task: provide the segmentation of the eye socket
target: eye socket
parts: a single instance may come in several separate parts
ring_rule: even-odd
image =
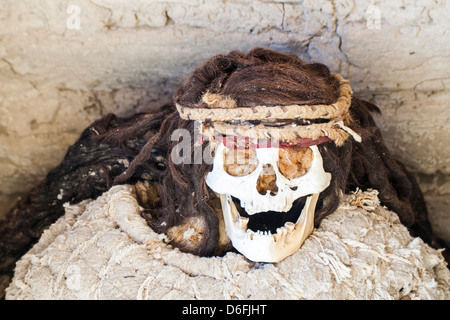
[[[313,159],[313,151],[309,148],[296,149],[288,148],[279,148],[279,160],[278,164],[279,170],[287,179],[294,179],[302,176],[308,172],[312,165]],[[224,154],[224,169],[230,176],[244,176],[253,172],[258,167],[258,160],[256,156],[256,150],[252,148],[240,150],[236,149],[227,149]]]
[[[305,148],[297,149],[287,148],[279,149],[279,170],[286,178],[291,179],[297,178],[303,176],[311,168],[313,160],[313,151],[309,148]]]
[[[253,172],[257,168],[258,164],[258,160],[256,156],[256,150],[251,148],[247,149],[240,150],[236,149],[227,149],[224,154],[224,170],[229,174],[233,176],[244,176],[249,174]]]

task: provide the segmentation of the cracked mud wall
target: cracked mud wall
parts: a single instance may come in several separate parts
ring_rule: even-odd
[[[82,129],[106,113],[111,112],[124,116],[140,111],[149,111],[169,100],[173,91],[195,66],[214,54],[227,52],[233,49],[248,50],[258,45],[298,55],[307,60],[321,62],[350,80],[355,94],[378,105],[384,113],[376,118],[392,151],[417,177],[425,194],[435,230],[450,243],[450,78],[450,40],[449,29],[450,4],[444,0],[394,1],[222,1],[214,0],[156,1],[132,0],[128,1],[98,0],[17,1],[3,0],[0,12],[0,216],[20,196],[24,194],[40,181],[48,171],[60,162],[68,146],[76,140]]]

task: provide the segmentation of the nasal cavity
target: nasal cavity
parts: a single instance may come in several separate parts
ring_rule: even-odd
[[[268,191],[270,195],[275,196],[278,192],[278,188],[276,184],[276,174],[274,169],[272,165],[268,164],[264,165],[263,164],[262,170],[259,177],[257,181],[257,191],[262,195],[266,195]]]

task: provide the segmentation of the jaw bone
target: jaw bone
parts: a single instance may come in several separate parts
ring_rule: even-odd
[[[312,233],[314,226],[314,213],[319,194],[314,194],[307,197],[305,205],[296,223],[286,222],[285,225],[277,229],[277,233],[273,234],[269,231],[260,231],[254,232],[247,228],[249,218],[241,217],[230,195],[223,194],[219,194],[222,206],[225,223],[226,232],[231,240],[234,248],[236,249],[251,261],[260,262],[278,262],[297,251],[301,246],[307,237]]]

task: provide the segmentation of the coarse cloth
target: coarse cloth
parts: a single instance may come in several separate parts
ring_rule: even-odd
[[[153,232],[142,217],[133,186],[121,185],[112,188],[95,200],[86,200],[76,205],[65,205],[65,214],[45,231],[38,242],[18,261],[13,279],[6,291],[6,299],[437,299],[450,299],[450,275],[441,252],[430,247],[419,238],[413,238],[399,220],[398,216],[379,204],[376,190],[362,191],[358,190],[342,197],[341,203],[337,211],[325,218],[318,229],[314,230],[297,252],[279,263],[271,264],[256,263],[235,252],[229,252],[223,257],[200,257],[179,251],[168,244],[166,236]]]

